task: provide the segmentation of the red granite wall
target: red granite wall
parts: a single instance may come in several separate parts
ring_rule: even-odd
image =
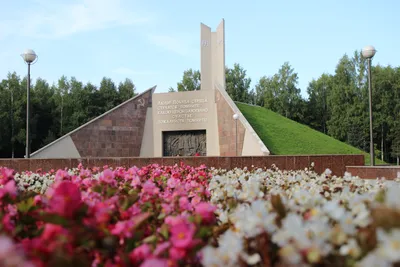
[[[388,180],[392,180],[397,178],[399,177],[400,179],[400,166],[347,166],[346,169],[349,172],[354,176],[357,176],[361,178],[368,179],[372,179],[381,178],[383,177]]]
[[[148,107],[151,107],[152,88],[111,112],[71,134],[71,137],[81,157],[133,157],[140,156],[140,152],[142,141],[147,110]]]
[[[35,171],[40,168],[44,171],[55,169],[76,167],[80,162],[86,167],[102,166],[106,165],[114,167],[121,166],[125,167],[136,166],[144,166],[152,163],[156,163],[164,165],[173,165],[182,162],[188,165],[197,166],[204,164],[209,167],[232,169],[235,167],[270,167],[273,163],[279,168],[283,170],[288,170],[303,169],[310,166],[314,161],[316,172],[321,173],[329,168],[334,175],[343,175],[346,170],[346,166],[364,166],[364,155],[300,155],[298,156],[270,156],[226,157],[175,157],[153,158],[94,158],[70,159],[0,159],[0,166],[11,168],[17,171],[21,171],[28,170]]]
[[[225,99],[218,90],[215,90],[216,94],[217,113],[218,127],[219,136],[220,156],[236,156],[236,122],[233,118],[234,112],[229,105]],[[237,120],[238,131],[238,155],[240,156],[242,153],[243,144],[244,140],[245,128],[239,120]]]

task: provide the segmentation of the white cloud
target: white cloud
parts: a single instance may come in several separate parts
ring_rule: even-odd
[[[148,35],[149,40],[154,44],[160,47],[173,52],[180,55],[185,56],[189,56],[194,55],[195,51],[188,41],[191,38],[179,38],[167,35]]]
[[[149,75],[153,75],[157,73],[153,72],[143,71],[136,71],[132,69],[124,67],[120,67],[115,69],[111,72],[122,75],[126,75],[131,76],[129,75],[136,76]]]
[[[97,30],[119,26],[139,25],[154,20],[153,16],[142,11],[139,12],[138,7],[130,5],[129,0],[80,0],[73,3],[67,1],[33,0],[35,3],[34,7],[27,6],[25,10],[20,11],[14,15],[15,19],[4,21],[0,21],[0,38],[12,35],[19,35],[40,38],[59,38],[81,32]],[[135,7],[135,11],[131,10]]]

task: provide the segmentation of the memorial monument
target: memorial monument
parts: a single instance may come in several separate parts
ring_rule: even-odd
[[[269,155],[269,151],[242,114],[225,90],[225,25],[223,19],[214,33],[209,26],[201,24],[200,44],[201,52],[201,89],[197,91],[162,93],[155,93],[155,86],[121,104],[33,153],[30,158],[71,158],[94,157],[151,157],[174,156],[250,156]]]

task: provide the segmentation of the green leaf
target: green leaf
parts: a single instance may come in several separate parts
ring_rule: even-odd
[[[160,213],[158,217],[156,218],[159,220],[161,220],[165,218],[166,217],[165,213]]]
[[[64,227],[69,225],[69,221],[65,218],[57,214],[54,214],[46,213],[41,216],[41,220],[47,223],[50,223],[58,225],[64,226]]]
[[[157,241],[157,237],[154,235],[150,235],[152,236],[149,236],[144,239],[143,238],[143,243],[155,243]]]
[[[115,195],[118,190],[117,188],[109,187],[108,187],[106,191],[106,193],[107,197],[111,197]]]
[[[160,227],[160,234],[166,239],[170,238],[169,237],[169,234],[168,225],[164,224]]]
[[[200,228],[197,233],[196,236],[200,238],[205,238],[211,235],[212,233],[211,229],[208,227],[200,227]]]
[[[21,213],[25,213],[29,211],[33,205],[34,204],[34,200],[33,198],[29,198],[24,201],[22,201],[17,204],[17,208]]]

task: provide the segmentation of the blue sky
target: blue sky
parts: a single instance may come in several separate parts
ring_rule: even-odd
[[[205,23],[214,30],[223,17],[225,19],[226,49],[226,65],[231,66],[236,62],[243,66],[252,80],[252,88],[262,75],[273,76],[285,61],[289,61],[299,76],[299,85],[305,97],[306,88],[311,78],[317,78],[324,72],[333,73],[339,58],[345,53],[352,55],[354,51],[370,44],[375,46],[378,51],[372,64],[400,66],[399,1],[341,0],[265,1],[181,1],[85,0],[22,0],[18,1],[2,1],[0,8],[0,79],[5,78],[9,71],[15,71],[22,76],[26,74],[26,67],[20,55],[27,47],[33,49],[39,56],[39,61],[32,67],[31,78],[41,77],[52,83],[63,75],[98,85],[102,77],[111,77],[116,83],[128,77],[134,81],[139,93],[157,84],[157,92],[166,92],[170,86],[175,87],[186,68],[200,69],[200,22]]]

